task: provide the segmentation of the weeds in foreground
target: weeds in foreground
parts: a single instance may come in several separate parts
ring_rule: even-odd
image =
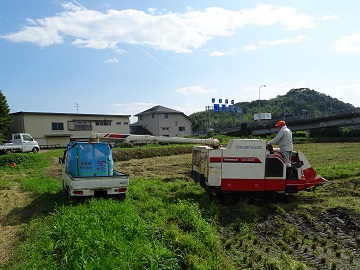
[[[232,263],[228,261],[222,250],[221,241],[217,235],[213,220],[205,219],[198,204],[190,199],[174,199],[165,195],[154,197],[148,194],[143,201],[143,189],[136,190],[137,183],[147,189],[159,187],[163,185],[162,181],[147,181],[145,185],[138,180],[132,183],[135,188],[134,192],[123,202],[113,200],[95,199],[70,206],[63,206],[59,208],[52,214],[44,218],[32,221],[25,235],[26,240],[20,248],[18,257],[9,268],[24,269],[30,269],[35,265],[37,269],[128,269],[217,269],[221,268],[232,269]],[[190,192],[194,184],[188,183],[186,187],[181,182],[182,192]],[[169,185],[178,185],[178,183],[169,183]]]

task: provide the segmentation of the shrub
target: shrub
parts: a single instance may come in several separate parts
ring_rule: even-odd
[[[13,153],[9,154],[0,156],[0,166],[9,166],[9,164],[13,163],[13,162],[17,164],[25,163],[27,161],[31,160],[32,157],[33,159],[33,155],[17,153]]]

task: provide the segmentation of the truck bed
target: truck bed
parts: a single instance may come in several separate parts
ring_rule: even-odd
[[[14,149],[20,150],[22,146],[17,144],[2,144],[4,145],[0,145],[0,150],[6,150],[11,149],[9,150]]]
[[[106,192],[107,195],[125,194],[127,191],[129,182],[129,178],[128,174],[114,170],[112,176],[105,176],[83,177],[72,177],[68,172],[63,171],[63,179],[64,191],[68,192],[70,197],[75,196],[94,196],[96,192]]]

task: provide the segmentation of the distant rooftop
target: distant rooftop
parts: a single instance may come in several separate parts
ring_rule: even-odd
[[[157,106],[155,106],[149,109],[135,115],[133,116],[138,116],[150,114],[155,113],[159,114],[160,113],[177,114],[181,114],[188,118],[183,112],[172,109],[159,105]]]
[[[63,113],[45,112],[27,112],[19,111],[21,112],[9,113],[12,115],[30,114],[37,115],[70,115],[85,116],[89,117],[90,116],[100,116],[107,117],[111,116],[124,117],[129,117],[132,115],[125,115],[107,114],[93,114],[75,113]]]

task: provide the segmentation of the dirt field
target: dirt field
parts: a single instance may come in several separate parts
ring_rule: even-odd
[[[23,224],[28,222],[29,220],[24,219],[24,214],[23,209],[32,201],[30,192],[22,192],[17,184],[6,190],[0,190],[0,232],[1,230],[0,239],[0,266],[8,260],[13,254],[15,252],[18,245],[20,235],[18,234],[19,230]]]

